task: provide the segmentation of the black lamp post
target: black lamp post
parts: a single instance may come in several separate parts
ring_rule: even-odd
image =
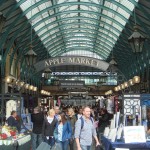
[[[36,62],[37,56],[37,54],[33,51],[32,46],[31,44],[30,49],[25,55],[25,59],[28,66],[29,67],[33,66]]]
[[[128,39],[129,44],[130,44],[133,51],[133,53],[138,53],[142,52],[142,51],[144,44],[144,43],[146,39],[143,35],[138,32],[138,28],[135,24],[134,28],[134,32],[133,33]]]
[[[0,34],[5,23],[6,19],[2,13],[1,11],[0,14]]]
[[[0,106],[1,116],[1,125],[3,125],[4,113],[4,91],[5,93],[4,88],[3,84],[4,86],[3,79],[4,74],[2,73],[3,71],[3,67],[2,63],[3,57],[3,47],[2,50],[0,54],[0,73],[1,87],[1,91],[0,91],[2,95],[1,100]],[[6,19],[3,14],[4,13],[0,12],[0,36],[4,25],[6,21]]]

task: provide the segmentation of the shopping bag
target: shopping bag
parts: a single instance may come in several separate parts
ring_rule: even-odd
[[[60,150],[60,149],[57,143],[55,143],[55,145],[51,147],[51,149],[49,150]]]
[[[46,142],[42,142],[38,147],[36,150],[49,150],[50,148],[50,144],[49,146]]]

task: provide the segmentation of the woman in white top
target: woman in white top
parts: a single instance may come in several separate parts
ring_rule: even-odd
[[[42,131],[42,134],[45,142],[49,144],[51,147],[55,144],[54,135],[53,133],[56,126],[57,126],[58,122],[56,118],[53,116],[55,116],[55,112],[54,109],[50,109],[48,112],[48,116],[44,119]]]

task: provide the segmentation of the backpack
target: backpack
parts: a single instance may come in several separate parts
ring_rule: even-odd
[[[84,122],[83,117],[80,117],[81,123],[81,130],[82,130],[84,126]],[[90,117],[90,119],[93,125],[93,121],[94,122],[92,117]]]

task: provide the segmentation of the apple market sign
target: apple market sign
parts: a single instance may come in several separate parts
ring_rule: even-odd
[[[44,69],[50,67],[48,68],[64,65],[79,65],[93,67],[99,69],[103,71],[106,71],[108,69],[109,65],[110,64],[106,62],[99,59],[94,58],[90,57],[78,56],[62,56],[60,57],[56,57],[44,60],[36,63],[34,66],[36,68],[37,72],[44,70]]]

